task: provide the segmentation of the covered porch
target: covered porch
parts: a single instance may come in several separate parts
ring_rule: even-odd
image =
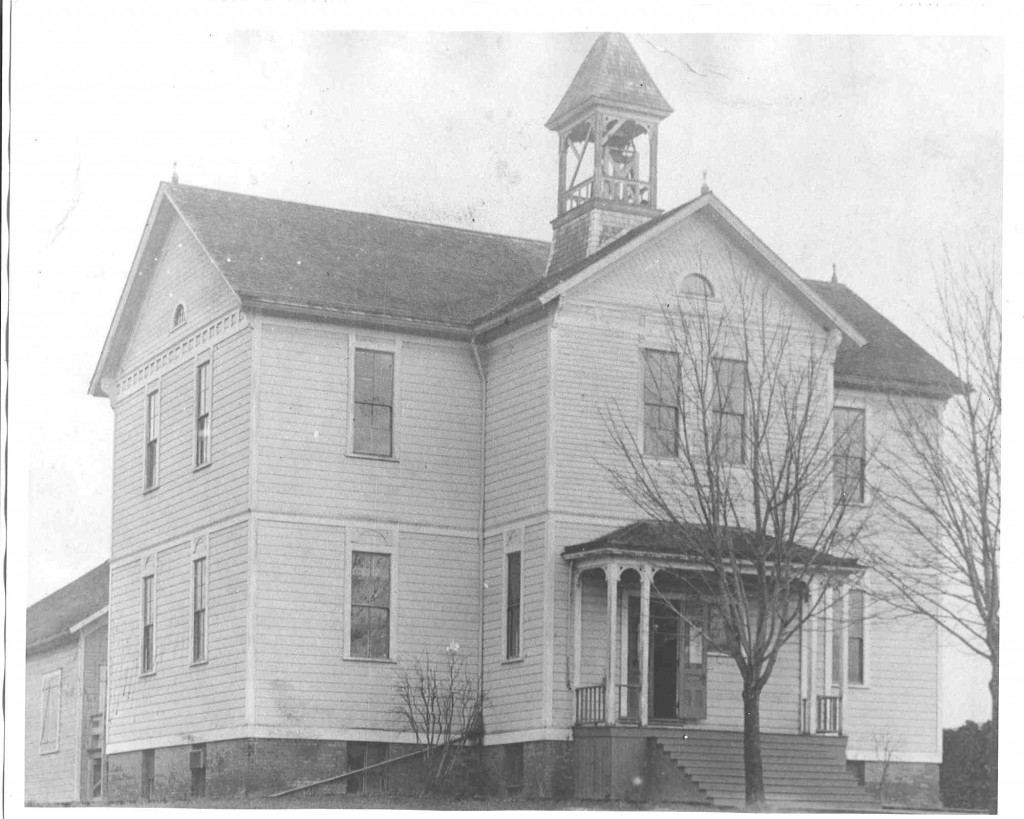
[[[626,527],[598,540],[565,549],[562,556],[571,566],[572,683],[574,699],[574,726],[684,726],[717,730],[742,729],[741,677],[734,661],[725,650],[725,627],[712,604],[714,591],[707,580],[707,568],[680,549],[669,549],[662,532],[642,523]],[[783,734],[842,735],[846,675],[835,673],[847,664],[843,618],[826,604],[825,610],[803,624],[798,635],[785,646],[762,698],[762,731]],[[830,591],[818,587],[815,592],[823,591],[828,601],[842,590]]]

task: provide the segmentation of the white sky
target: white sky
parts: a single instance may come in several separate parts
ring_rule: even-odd
[[[11,156],[9,576],[13,605],[37,600],[105,559],[109,551],[112,413],[107,401],[86,396],[87,388],[158,183],[169,178],[174,160],[185,183],[547,239],[555,201],[556,138],[543,127],[596,35],[500,34],[354,33],[329,29],[409,27],[511,29],[645,28],[638,4],[626,16],[544,6],[545,16],[513,8],[502,17],[452,16],[442,4],[429,19],[389,13],[391,4],[347,4],[344,20],[320,3],[252,3],[243,17],[238,4],[22,1],[14,6]],[[676,19],[651,18],[650,34],[630,38],[675,113],[663,124],[659,142],[659,203],[667,209],[698,194],[702,168],[722,200],[802,276],[827,279],[834,261],[848,284],[927,347],[935,304],[930,287],[943,249],[989,253],[1001,243],[1003,186],[1003,40],[954,34],[1002,31],[997,10],[943,14],[925,9],[887,11],[884,25],[901,36],[681,36],[664,31],[734,29],[827,31],[879,29],[870,3],[830,17],[805,5],[797,18],[745,7],[743,16],[717,17],[707,9],[679,4]],[[948,654],[944,722],[986,718],[985,669]],[[11,613],[11,635],[21,640],[21,614]]]

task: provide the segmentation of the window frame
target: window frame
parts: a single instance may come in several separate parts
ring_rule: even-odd
[[[157,616],[156,593],[156,573],[155,566],[147,566],[143,571],[140,577],[140,605],[139,614],[140,618],[139,647],[140,676],[150,676],[156,674],[156,628]],[[148,665],[147,662],[147,636],[146,632],[147,626],[150,630],[149,637]],[[147,595],[146,584],[147,580],[151,581],[147,607]],[[151,609],[150,615],[151,619],[147,623],[147,609]]]
[[[375,663],[396,663],[399,652],[397,640],[399,563],[398,536],[397,530],[391,527],[384,529],[366,529],[353,527],[347,531],[345,555],[345,585],[343,643],[343,659],[347,661]],[[388,657],[376,657],[353,654],[352,647],[354,557],[356,553],[387,554],[390,558],[390,575]]]
[[[704,300],[709,301],[717,299],[717,292],[709,278],[701,273],[693,272],[681,276],[677,283],[677,293],[684,298]],[[687,282],[698,280],[702,283],[705,291],[701,293],[687,292]]]
[[[525,590],[524,532],[520,529],[515,529],[505,534],[504,538],[502,560],[502,630],[503,634],[502,647],[502,662],[511,663],[522,661],[525,657],[523,626],[524,621],[523,614]],[[516,629],[516,653],[511,653],[510,639],[511,635],[511,606],[510,593],[512,589],[510,573],[510,559],[513,554],[518,555],[518,570],[519,574]]]
[[[143,394],[143,450],[144,454],[143,475],[143,494],[152,492],[159,488],[160,476],[159,464],[160,446],[161,385],[159,381],[154,385],[148,385]],[[150,449],[152,445],[152,456]]]
[[[723,441],[721,423],[719,419],[726,417],[739,419],[740,439],[740,460],[727,459],[723,456],[719,456],[722,463],[731,466],[742,467],[747,465],[749,460],[748,445],[747,412],[746,400],[749,377],[747,360],[719,356],[712,359],[712,367],[714,382],[712,386],[713,391],[711,412],[715,419],[715,431],[717,444],[721,446]],[[721,401],[720,378],[721,368],[724,364],[737,366],[741,368],[742,374],[742,384],[741,391],[743,403],[742,411],[738,413],[723,408],[725,404]]]
[[[867,407],[850,401],[839,401],[838,397],[832,409],[833,438],[832,471],[833,491],[832,496],[834,504],[839,502],[843,499],[843,485],[840,481],[837,463],[840,459],[847,461],[860,460],[859,490],[858,497],[845,499],[845,503],[849,506],[863,506],[868,504],[869,500],[866,477],[867,459],[868,415]],[[839,455],[839,448],[838,433],[836,426],[839,412],[856,413],[860,416],[862,452],[858,458],[847,454]]]
[[[400,434],[401,370],[402,344],[400,339],[358,336],[352,333],[349,337],[347,398],[348,423],[346,453],[348,457],[390,462],[398,462],[400,455]],[[356,351],[379,353],[386,353],[392,355],[391,426],[391,451],[389,455],[384,455],[358,451],[355,446],[356,416]]]
[[[208,539],[204,536],[195,539],[189,565],[190,569],[189,579],[190,589],[189,643],[190,651],[190,665],[197,666],[206,664],[209,660],[209,636],[210,620],[209,616],[210,604],[209,592],[210,584],[209,580],[210,566],[208,544]],[[202,593],[201,598],[203,606],[201,610],[197,609],[196,566],[199,562],[203,563]],[[196,614],[201,611],[202,615],[201,651],[197,657],[196,632]]]
[[[646,458],[663,459],[674,459],[679,457],[680,434],[679,429],[680,422],[681,358],[678,351],[644,344],[639,350],[640,371],[639,385],[640,403],[640,445],[642,456]],[[648,354],[673,357],[676,365],[675,405],[647,402],[648,385],[647,381],[649,370]],[[660,409],[670,409],[674,411],[674,437],[672,451],[665,453],[648,451],[650,434],[647,419],[648,406]]]
[[[209,467],[213,461],[212,445],[213,397],[213,377],[212,354],[208,352],[196,359],[194,372],[193,393],[193,470],[197,471]],[[199,461],[201,436],[200,431],[200,421],[204,416],[206,420],[205,433],[206,442],[205,453],[205,460]],[[206,373],[206,413],[202,414],[201,373],[205,367]]]
[[[60,732],[62,712],[62,669],[59,668],[41,675],[40,700],[40,718],[38,752],[41,755],[56,753],[60,751]],[[43,731],[47,726],[48,705],[50,701],[47,695],[51,689],[55,689],[56,697],[55,707],[56,723],[52,741],[46,741]],[[55,687],[51,681],[56,680]]]
[[[188,310],[184,302],[178,302],[172,312],[172,316],[171,333],[175,332],[186,326],[188,319]],[[179,310],[182,320],[178,321]]]

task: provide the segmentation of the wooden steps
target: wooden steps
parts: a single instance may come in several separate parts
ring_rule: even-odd
[[[879,810],[880,805],[846,770],[845,737],[761,734],[766,799],[772,808],[866,812]],[[742,808],[745,801],[745,789],[742,733],[736,732],[693,730],[666,730],[657,734],[657,742],[664,751],[690,778],[715,806],[722,808]]]

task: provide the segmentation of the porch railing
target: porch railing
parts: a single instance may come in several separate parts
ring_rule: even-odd
[[[821,734],[841,734],[842,730],[841,709],[841,697],[818,695],[816,703],[816,719],[815,732]]]
[[[626,685],[618,684],[619,704],[619,721],[629,723],[639,723],[640,719],[639,710],[639,685]]]
[[[576,725],[602,724],[605,720],[605,685],[600,685],[580,687],[575,690],[576,706]]]

